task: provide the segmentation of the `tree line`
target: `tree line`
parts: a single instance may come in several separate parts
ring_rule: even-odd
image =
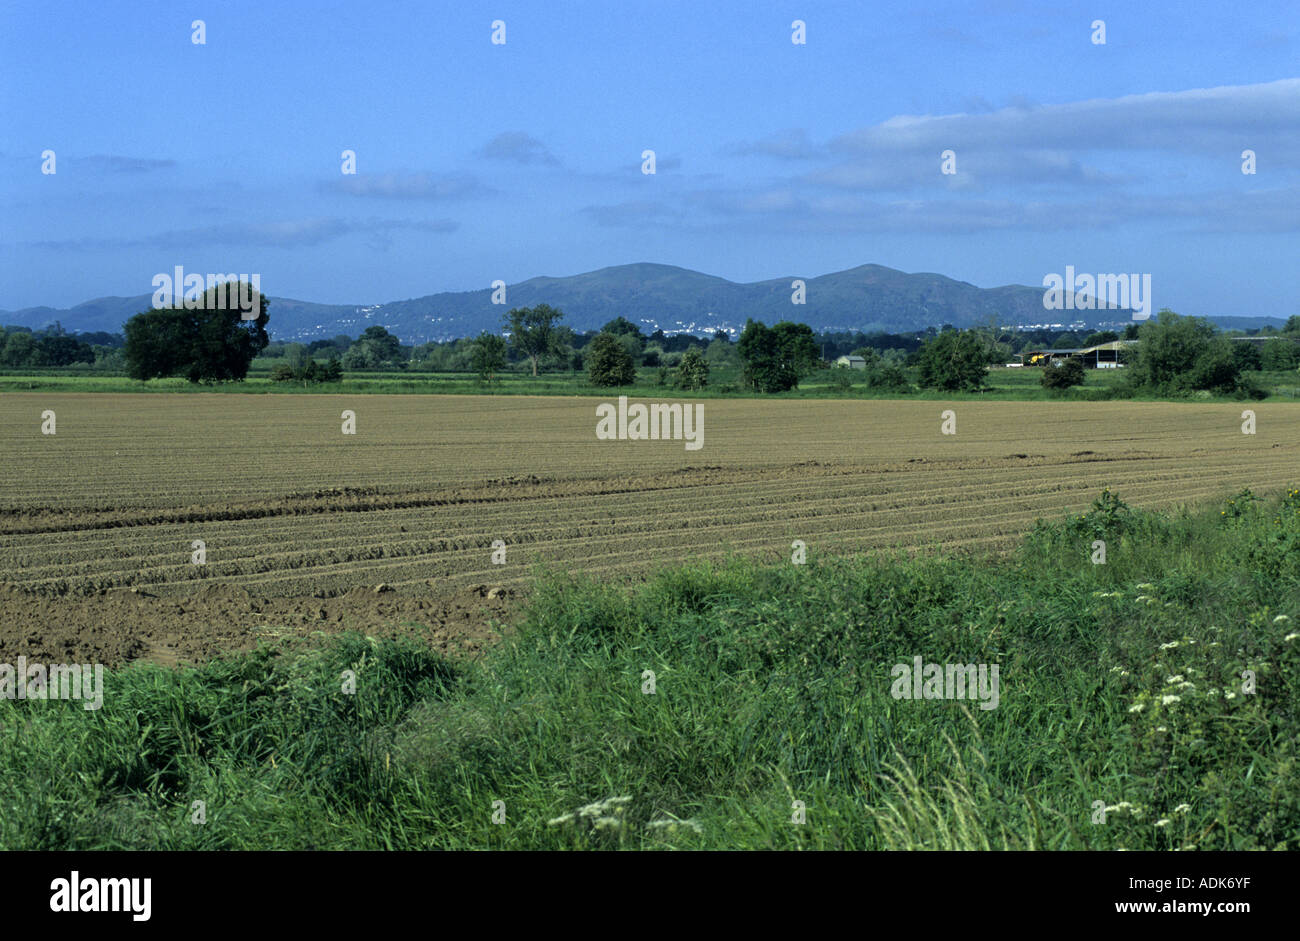
[[[545,372],[585,373],[591,384],[604,388],[632,384],[641,368],[653,369],[657,385],[688,390],[704,388],[720,373],[747,389],[765,393],[787,392],[843,354],[863,357],[865,370],[832,369],[831,385],[847,391],[860,375],[867,388],[905,393],[914,387],[946,391],[980,391],[988,386],[988,366],[1006,363],[1020,350],[1087,347],[1123,338],[1139,341],[1121,352],[1124,374],[1115,394],[1175,396],[1201,391],[1243,397],[1261,397],[1257,372],[1300,369],[1300,316],[1292,316],[1280,330],[1263,328],[1251,343],[1235,339],[1207,320],[1163,310],[1148,322],[1090,334],[1010,331],[990,321],[961,331],[949,325],[906,334],[847,332],[815,334],[807,324],[783,321],[770,326],[750,318],[734,343],[723,329],[705,337],[649,333],[620,315],[596,331],[579,333],[563,323],[564,313],[546,304],[506,311],[499,332],[485,331],[476,337],[406,347],[382,325],[370,325],[356,339],[342,335],[309,343],[272,343],[267,332],[269,300],[258,292],[257,318],[244,320],[231,293],[210,290],[195,305],[146,310],[129,319],[122,334],[69,335],[58,323],[39,332],[16,326],[0,329],[0,366],[57,366],[115,361],[136,380],[179,375],[198,383],[244,379],[255,358],[272,361],[271,379],[337,383],[345,370],[402,370],[472,372],[490,384],[513,365],[536,377]],[[1075,356],[1043,369],[1041,381],[1048,388],[1065,389],[1085,381],[1084,365]]]
[[[53,325],[38,331],[23,326],[6,326],[0,329],[0,366],[11,368],[35,367],[39,368],[105,364],[110,368],[121,366],[120,349],[125,340],[119,335],[100,332],[70,335],[57,320]]]

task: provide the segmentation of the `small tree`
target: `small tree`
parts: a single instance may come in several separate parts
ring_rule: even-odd
[[[631,384],[635,379],[636,373],[632,357],[618,337],[602,331],[593,338],[587,349],[588,376],[592,384],[601,387],[622,386]]]
[[[473,342],[471,353],[471,365],[475,372],[486,382],[492,382],[496,373],[506,367],[506,341],[500,336],[484,331]]]
[[[709,379],[710,365],[698,346],[691,346],[683,354],[677,369],[677,383],[681,388],[689,390],[697,390],[707,386]]]
[[[531,308],[515,308],[506,313],[505,322],[510,334],[510,345],[530,360],[533,378],[538,375],[538,363],[542,357],[556,353],[561,345],[561,338],[557,331],[556,325],[563,316],[562,312],[544,303]]]
[[[980,338],[973,333],[954,330],[945,330],[922,346],[918,353],[921,387],[951,391],[980,391],[987,378],[988,351]]]
[[[1074,386],[1082,385],[1085,381],[1085,367],[1081,358],[1077,356],[1070,356],[1058,365],[1049,365],[1044,368],[1041,380],[1043,387],[1054,390],[1064,390]]]
[[[338,356],[332,353],[328,358],[325,365],[321,367],[320,378],[321,382],[340,382],[343,377],[343,368]]]

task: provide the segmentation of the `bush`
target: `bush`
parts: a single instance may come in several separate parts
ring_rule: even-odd
[[[903,368],[897,365],[884,361],[880,361],[867,370],[866,387],[874,391],[907,392],[911,390],[911,385]]]
[[[699,348],[692,346],[684,352],[676,371],[676,378],[678,386],[683,389],[692,390],[697,390],[707,386],[710,372],[710,365]]]
[[[271,371],[270,380],[274,382],[293,381],[300,381],[305,383],[338,382],[342,380],[342,366],[336,354],[331,356],[325,365],[310,359],[297,368],[285,363],[276,364]]]
[[[1085,367],[1081,357],[1071,356],[1058,364],[1050,364],[1044,367],[1043,374],[1041,379],[1042,385],[1046,388],[1059,391],[1083,384],[1085,380]]]
[[[620,338],[603,331],[593,338],[588,348],[587,356],[589,381],[595,386],[606,387],[630,385],[635,379],[636,373],[632,357]]]

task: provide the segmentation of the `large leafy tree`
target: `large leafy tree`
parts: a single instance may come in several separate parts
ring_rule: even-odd
[[[557,330],[557,324],[563,316],[562,312],[544,303],[531,308],[513,308],[505,314],[505,324],[510,333],[510,346],[530,360],[534,378],[538,373],[538,362],[543,357],[557,354],[563,346],[563,335]]]
[[[987,378],[988,350],[980,337],[971,332],[949,329],[941,332],[922,346],[917,355],[920,385],[924,388],[932,388],[947,391],[977,391],[982,389]]]
[[[7,334],[0,350],[0,365],[15,367],[43,365],[40,360],[42,355],[37,343],[30,332],[16,330]]]
[[[633,336],[639,338],[643,338],[639,327],[622,316],[619,316],[602,327],[600,332],[604,332],[619,336]]]
[[[370,325],[349,348],[343,357],[343,365],[351,369],[376,369],[391,368],[406,363],[406,356],[399,339],[381,325]]]
[[[1240,384],[1241,361],[1235,357],[1229,340],[1218,333],[1214,324],[1202,318],[1180,316],[1168,309],[1162,309],[1154,320],[1148,321],[1139,328],[1139,342],[1130,367],[1128,378],[1136,388],[1161,394],[1179,394],[1194,390],[1234,392]]]
[[[243,380],[253,359],[269,342],[265,324],[269,322],[267,298],[258,291],[258,317],[252,320],[243,320],[238,302],[240,292],[223,287],[210,288],[203,297],[201,305],[192,309],[177,307],[152,309],[133,316],[125,325],[125,360],[127,375],[141,381],[168,376],[184,376],[192,382]]]
[[[639,327],[622,316],[618,316],[601,328],[601,332],[609,333],[617,337],[632,358],[634,363],[642,362],[645,350],[646,340]]]
[[[758,391],[767,393],[787,391],[796,387],[800,378],[814,368],[819,355],[811,328],[807,325],[783,321],[770,328],[760,322],[748,319],[737,346],[745,382]]]
[[[600,332],[592,340],[588,347],[586,357],[589,379],[593,385],[604,387],[630,385],[635,379],[636,374],[634,362],[620,338],[607,332]]]

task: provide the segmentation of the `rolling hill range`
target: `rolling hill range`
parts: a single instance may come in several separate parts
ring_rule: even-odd
[[[793,276],[742,284],[681,267],[638,262],[565,277],[536,277],[507,287],[507,307],[491,304],[492,289],[443,293],[367,306],[321,304],[271,296],[270,331],[274,339],[299,340],[346,334],[355,336],[371,324],[381,324],[408,343],[475,335],[483,330],[499,331],[504,310],[545,302],[564,311],[566,324],[577,330],[592,330],[620,315],[641,325],[647,334],[660,327],[667,332],[742,327],[748,316],[770,324],[782,320],[804,321],[816,330],[912,331],[949,323],[959,327],[985,322],[994,315],[1003,324],[1096,323],[1128,320],[1127,310],[1048,311],[1043,308],[1043,288],[1015,285],[985,289],[933,273],[907,273],[873,264],[805,279],[806,304],[791,304]],[[151,294],[132,297],[103,297],[66,309],[39,307],[0,312],[0,323],[40,327],[57,320],[67,329],[77,331],[120,331],[126,319],[150,306]]]

